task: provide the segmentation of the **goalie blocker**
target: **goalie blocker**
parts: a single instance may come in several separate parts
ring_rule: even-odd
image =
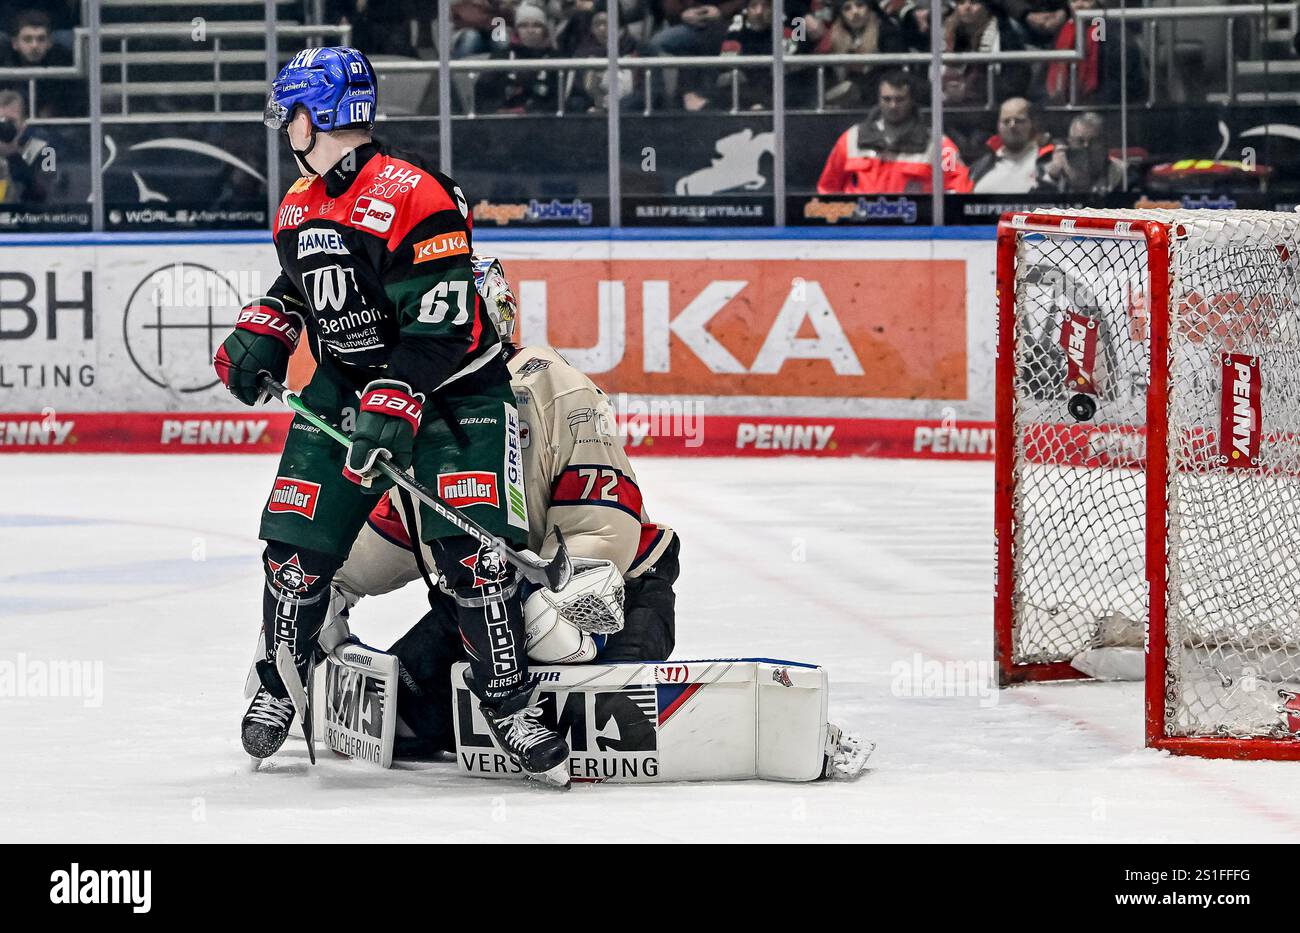
[[[795,781],[859,777],[874,746],[847,735],[827,720],[827,674],[816,665],[767,659],[709,660],[532,667],[539,685],[535,703],[543,710],[542,721],[568,741],[571,751],[569,767],[573,780],[625,783],[756,779]],[[318,694],[316,733],[338,754],[390,767],[396,728],[397,679],[402,675],[395,657],[353,641],[338,646],[319,670],[324,682]],[[451,670],[458,770],[480,778],[517,778],[521,772],[497,746],[471,692],[463,686],[463,661]]]

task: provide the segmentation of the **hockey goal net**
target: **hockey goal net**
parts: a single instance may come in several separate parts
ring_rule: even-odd
[[[1084,211],[1007,214],[999,227],[996,476],[996,652],[1002,684],[1085,677],[1072,661],[1099,648],[1127,650],[1145,667],[1146,744],[1172,751],[1218,757],[1300,758],[1290,694],[1300,690],[1300,215],[1251,211]]]

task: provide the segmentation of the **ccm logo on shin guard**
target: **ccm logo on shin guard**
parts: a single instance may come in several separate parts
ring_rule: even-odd
[[[489,471],[466,471],[468,472],[444,473],[438,474],[437,483],[438,494],[448,505],[459,508],[477,504],[489,504],[495,507],[499,506],[496,475]]]
[[[267,511],[273,513],[295,513],[303,516],[309,520],[313,520],[320,493],[320,484],[308,482],[288,477],[276,477],[267,506]]]

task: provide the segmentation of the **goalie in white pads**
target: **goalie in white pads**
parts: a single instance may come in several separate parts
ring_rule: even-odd
[[[576,779],[651,780],[845,777],[860,774],[871,747],[825,722],[825,675],[817,667],[748,661],[663,664],[674,648],[679,542],[671,528],[649,521],[606,394],[551,348],[513,345],[516,303],[499,261],[475,258],[476,282],[503,341],[519,412],[529,521],[529,546],[546,558],[554,552],[554,529],[561,531],[575,564],[574,580],[557,594],[540,588],[525,596],[526,649],[533,665],[591,665],[588,677],[539,668],[545,717],[561,718],[576,742],[571,763]],[[483,742],[452,669],[469,649],[458,632],[455,608],[439,587],[428,547],[412,548],[419,512],[399,488],[381,499],[334,580],[330,619],[321,646],[333,651],[326,691],[324,733],[333,748],[387,764],[388,756],[417,757],[455,751],[462,770],[485,776],[509,776],[519,770]],[[361,597],[386,594],[422,577],[430,588],[430,611],[389,649],[396,660],[349,639],[348,614]],[[471,475],[439,475],[438,492],[452,505],[468,504],[496,494]],[[757,724],[738,737],[711,734],[714,715],[747,717]],[[781,671],[776,692],[743,687],[748,677],[767,683],[771,670]],[[365,683],[379,685],[385,699],[367,698],[380,716],[363,715]],[[383,717],[383,709],[395,700],[399,717]],[[746,711],[742,704],[761,695],[770,698]],[[692,700],[699,709],[683,711],[683,704]],[[590,705],[590,717],[573,712]]]

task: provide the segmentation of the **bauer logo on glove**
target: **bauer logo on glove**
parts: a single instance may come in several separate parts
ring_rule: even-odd
[[[394,469],[404,473],[412,464],[414,439],[421,423],[424,394],[415,392],[408,384],[395,380],[381,379],[370,382],[363,391],[349,450],[343,472],[346,478],[376,493],[388,488],[390,481],[382,480],[374,474],[377,459],[382,453]]]

